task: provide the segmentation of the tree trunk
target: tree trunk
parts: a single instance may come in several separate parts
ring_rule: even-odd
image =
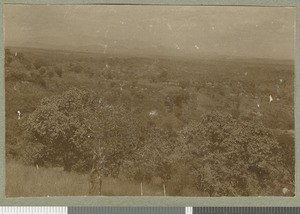
[[[69,163],[65,163],[64,167],[64,171],[69,172],[71,171],[71,165]]]
[[[166,195],[166,186],[164,182],[163,184],[163,191],[165,197]]]
[[[64,171],[69,172],[71,171],[71,164],[69,160],[69,154],[67,154],[69,153],[65,154],[64,159]]]
[[[53,169],[54,165],[54,159],[55,158],[51,157],[51,166]]]
[[[101,197],[102,193],[102,178],[103,177],[99,176],[99,194]]]
[[[141,196],[143,196],[143,183],[141,181],[140,186]]]

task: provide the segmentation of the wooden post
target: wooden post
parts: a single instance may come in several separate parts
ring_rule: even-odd
[[[141,192],[141,196],[143,196],[143,185],[141,181],[140,188]]]
[[[164,196],[166,196],[166,186],[164,182],[163,184],[163,188]]]

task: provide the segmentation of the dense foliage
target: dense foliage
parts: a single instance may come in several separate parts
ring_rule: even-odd
[[[93,99],[91,94],[86,91],[74,89],[64,93],[60,96],[55,96],[48,98],[44,98],[41,102],[40,106],[30,115],[24,125],[29,135],[29,139],[38,144],[41,144],[40,156],[44,157],[52,154],[54,161],[57,157],[61,159],[66,171],[70,171],[73,166],[77,164],[79,160],[88,156],[85,154],[90,152],[88,137],[90,133],[89,124],[89,120],[85,116],[89,111],[93,111]]]
[[[206,65],[189,62],[173,62],[164,60],[137,59],[99,58],[83,59],[70,55],[56,57],[55,53],[46,57],[27,53],[17,55],[6,49],[6,154],[8,159],[14,159],[44,167],[63,167],[66,172],[88,173],[96,162],[101,171],[101,176],[142,183],[158,181],[168,195],[222,196],[273,195],[282,195],[282,189],[286,187],[291,190],[290,195],[293,195],[294,183],[294,124],[293,97],[287,95],[292,90],[290,73],[276,71],[276,76],[271,72],[249,73],[247,77],[227,71],[225,75]],[[207,77],[199,68],[211,69],[211,76]],[[238,68],[248,70],[242,65],[232,64]],[[255,75],[261,75],[257,84]],[[274,90],[273,83],[279,85]],[[270,93],[274,99],[269,101]],[[286,81],[280,80],[287,75]]]
[[[195,182],[196,186],[199,190],[207,192],[210,196],[233,195],[257,195],[262,194],[261,189],[269,189],[269,191],[277,191],[274,189],[275,184],[283,181],[288,173],[284,166],[282,166],[284,152],[270,130],[266,128],[260,123],[237,121],[231,115],[218,112],[209,112],[202,116],[200,122],[190,124],[180,132],[180,138],[181,144],[185,147],[183,156],[183,161],[189,165],[191,174],[195,175]],[[283,182],[287,183],[290,181],[286,180]]]

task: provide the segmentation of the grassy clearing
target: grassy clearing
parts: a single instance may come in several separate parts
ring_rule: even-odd
[[[88,195],[89,188],[87,175],[72,173],[67,173],[58,168],[47,169],[43,168],[37,169],[31,166],[27,166],[14,162],[9,162],[6,166],[6,197],[32,197],[55,196],[83,196]],[[105,178],[103,181],[103,196],[140,196],[140,184],[124,180],[109,178]],[[163,194],[162,190],[159,184],[152,183],[148,184],[143,184],[143,195],[148,196],[162,196]]]
[[[37,170],[34,166],[28,166],[14,162],[8,162],[6,166],[6,197],[36,197],[59,196],[85,196],[89,195],[88,175],[73,173],[67,173],[62,170],[62,168],[41,168]],[[125,179],[103,178],[102,195],[105,196],[140,196],[140,183],[135,182],[131,182]],[[167,196],[204,196],[208,197],[208,193],[197,191],[195,188],[184,185],[183,181],[174,177],[167,186]],[[149,183],[143,183],[143,196],[163,196],[163,191],[160,179],[154,179]],[[294,186],[287,186],[290,192],[286,195],[282,195],[282,188],[277,188],[279,192],[274,192],[274,190],[265,190],[259,191],[255,188],[252,188],[251,196],[267,195],[288,196],[294,196]],[[259,194],[259,192],[264,192],[264,194]]]

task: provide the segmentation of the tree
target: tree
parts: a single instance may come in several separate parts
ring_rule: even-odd
[[[274,194],[275,190],[279,188],[278,183],[284,186],[292,175],[286,170],[286,166],[282,159],[283,155],[278,143],[270,130],[264,127],[261,123],[252,121],[250,122],[243,122],[236,120],[229,114],[222,112],[208,112],[202,116],[200,122],[195,122],[191,123],[180,132],[179,138],[182,161],[189,165],[189,170],[194,178],[195,185],[199,191],[207,193],[212,196],[237,195],[243,195]]]
[[[155,159],[154,155],[153,146],[146,135],[147,135],[144,128],[141,132],[140,138],[138,143],[133,147],[131,154],[127,156],[122,165],[122,170],[125,175],[128,179],[133,180],[140,183],[140,189],[141,197],[143,194],[143,183],[145,182],[149,182],[154,175],[155,171],[155,164],[156,164],[154,160]]]
[[[33,113],[29,115],[25,125],[29,139],[37,145],[42,145],[42,149],[39,151],[41,156],[45,156],[46,150],[54,150],[56,155],[61,158],[65,171],[69,171],[80,161],[89,156],[91,143],[88,137],[90,133],[88,122],[88,118],[84,117],[88,111],[92,111],[93,105],[93,93],[88,91],[87,91],[74,88],[58,96],[53,96],[49,98],[44,98],[41,103]]]
[[[126,163],[125,159],[132,156],[132,152],[136,146],[138,142],[139,131],[137,122],[131,113],[127,111],[123,108],[117,105],[113,106],[108,104],[101,99],[100,99],[94,112],[89,112],[93,115],[87,115],[90,120],[90,130],[92,131],[91,136],[93,143],[90,148],[95,156],[93,165],[100,177],[99,188],[99,192],[101,195],[102,181],[102,177],[110,176],[114,177],[118,176],[122,164]]]
[[[123,164],[121,169],[128,179],[133,180],[140,183],[140,193],[142,197],[143,195],[143,183],[145,182],[149,182],[153,176],[154,174],[154,165],[151,159],[147,159],[149,158],[148,153],[145,152],[147,151],[140,151],[140,153],[135,153],[130,159],[126,159]]]
[[[91,169],[93,163],[92,159],[95,152],[102,151],[99,159],[103,160],[99,166],[101,167],[101,172],[103,176],[115,176],[119,173],[119,168],[125,156],[129,153],[136,142],[137,142],[136,127],[135,121],[131,114],[121,107],[108,105],[92,91],[74,88],[65,92],[61,95],[43,99],[39,107],[29,116],[25,125],[30,140],[39,145],[41,144],[45,148],[40,151],[43,154],[45,150],[54,150],[56,154],[61,161],[66,171],[74,170],[81,172],[85,172]]]
[[[174,149],[175,144],[172,138],[165,132],[166,133],[161,134],[160,139],[159,138],[156,145],[155,164],[155,175],[156,175],[162,179],[162,186],[165,197],[167,194],[167,188],[166,186],[168,182],[171,178],[172,172],[172,164],[173,162],[171,156]]]
[[[138,142],[139,130],[138,131],[139,126],[137,121],[130,112],[123,108],[117,105],[113,106],[108,104],[101,99],[97,104],[97,108],[95,110],[91,115],[86,117],[93,118],[95,119],[90,120],[90,127],[92,131],[91,135],[94,140],[93,143],[93,148],[99,151],[100,149],[103,156],[101,158],[102,162],[101,165],[103,176],[117,176],[125,157],[130,156],[132,151],[136,146]]]
[[[139,139],[136,144],[131,151],[130,155],[126,157],[122,166],[123,173],[131,180],[138,181],[141,185],[141,195],[143,195],[142,187],[144,182],[149,182],[154,176],[162,178],[162,186],[165,196],[166,194],[166,184],[171,176],[171,165],[172,161],[169,157],[173,150],[173,146],[174,144],[170,138],[168,130],[161,129],[157,127],[153,126],[146,125],[137,132],[137,135],[139,132]]]

